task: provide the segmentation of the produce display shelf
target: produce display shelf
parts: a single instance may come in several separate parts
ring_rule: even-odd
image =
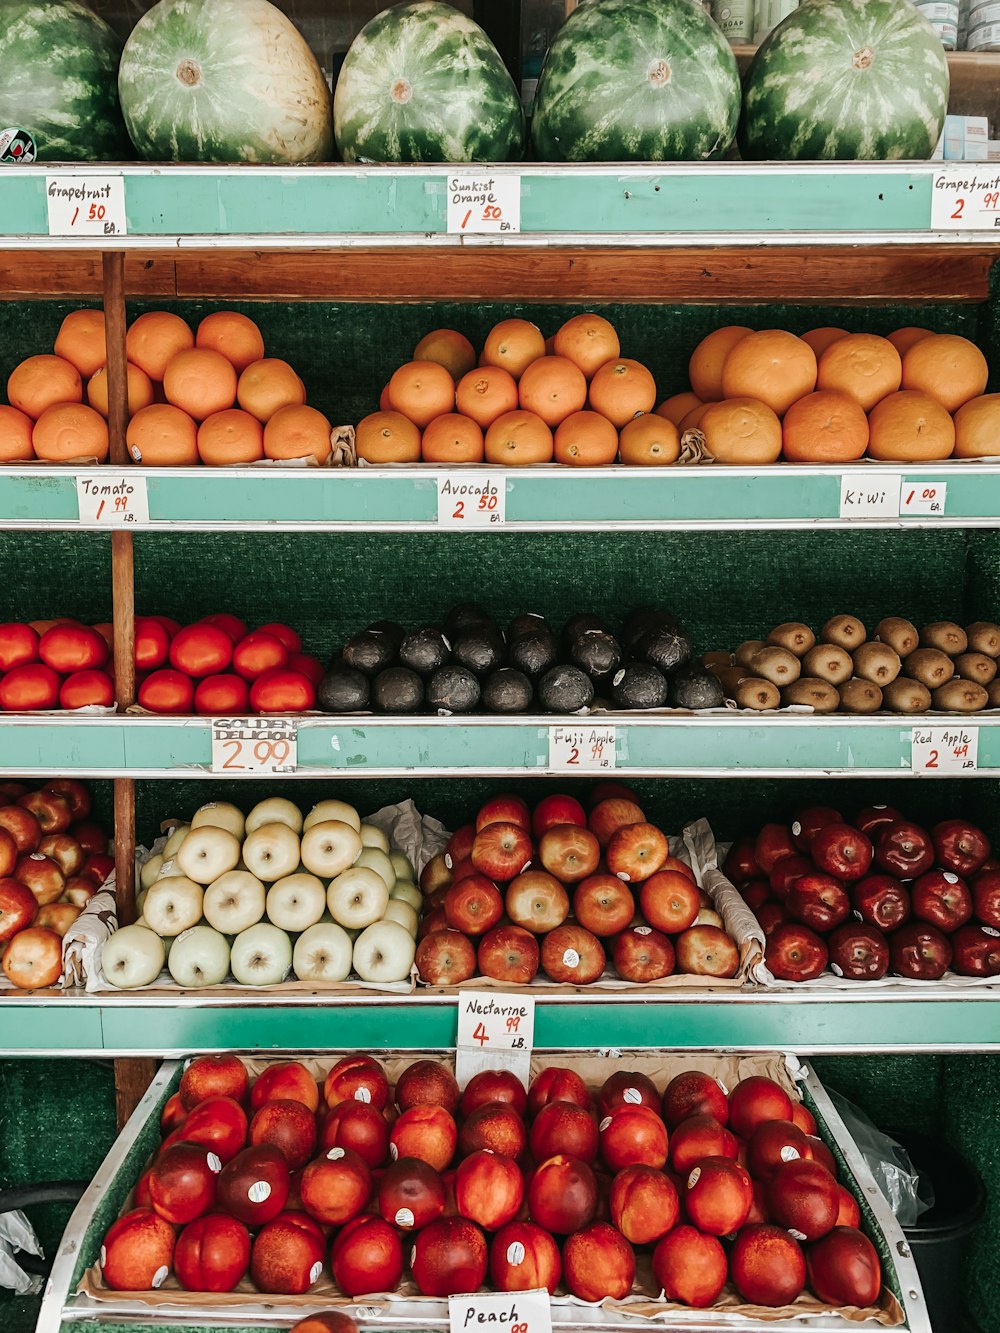
[[[935,772],[914,768],[913,730],[977,731],[978,759],[973,767],[955,770],[954,777],[1000,773],[1000,710],[971,715],[867,716],[735,712],[703,714],[595,714],[588,717],[538,716],[395,717],[306,715],[291,720],[297,731],[297,766],[287,777],[307,778],[335,774],[369,777],[424,776],[606,776],[611,770],[635,776],[784,776],[933,777]],[[86,716],[78,714],[0,714],[0,774],[6,776],[155,777],[168,775],[187,778],[258,777],[251,769],[212,767],[212,719],[206,717]],[[589,729],[615,728],[615,752],[598,767],[588,764]],[[583,761],[571,767],[555,729],[582,738]]]
[[[724,163],[669,165],[633,163],[574,166],[528,163],[482,167],[341,165],[296,167],[105,165],[92,167],[30,166],[6,172],[0,235],[5,248],[170,249],[190,243],[234,248],[304,247],[413,241],[454,244],[512,242],[572,237],[604,246],[639,239],[650,245],[725,243],[756,236],[773,246],[808,238],[814,245],[867,239],[878,243],[980,240],[996,231],[932,231],[932,195],[945,169],[941,163]],[[457,175],[480,182],[519,180],[520,229],[473,236],[448,230],[449,181]],[[84,234],[64,211],[49,234],[49,191],[80,189],[82,176],[99,190],[119,176],[124,182],[124,225],[102,223]]]
[[[444,469],[426,466],[320,470],[289,467],[84,469],[33,465],[0,467],[0,523],[9,528],[107,530],[110,502],[99,518],[95,502],[81,504],[78,489],[82,484],[114,486],[124,478],[144,486],[148,513],[133,512],[128,531],[412,531],[462,528],[438,502],[443,481],[459,485],[489,476],[505,486],[505,519],[498,527],[516,531],[685,530],[889,527],[1000,527],[1000,466],[995,462],[906,466],[859,463],[852,468],[820,466],[630,468],[625,466]]]

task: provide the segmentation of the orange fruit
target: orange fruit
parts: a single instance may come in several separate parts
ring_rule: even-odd
[[[492,328],[486,339],[480,361],[480,365],[494,365],[504,368],[517,380],[531,362],[546,354],[545,340],[537,326],[523,319],[514,318],[502,321]]]
[[[202,462],[210,466],[254,463],[264,458],[263,429],[260,422],[250,414],[240,409],[233,408],[212,414],[202,422],[197,431],[197,449]]]
[[[454,381],[449,371],[435,361],[415,360],[402,365],[390,378],[387,394],[391,410],[402,413],[422,429],[436,416],[454,411],[456,390]]]
[[[782,442],[782,427],[777,415],[767,403],[748,397],[729,399],[707,405],[701,419],[699,428],[704,434],[707,448],[717,462],[736,465],[762,465],[776,462],[781,452]]]
[[[571,414],[559,424],[554,437],[554,458],[557,463],[581,466],[594,466],[614,463],[618,452],[618,434],[612,423],[598,412],[580,410]]]
[[[928,394],[913,390],[902,390],[883,399],[871,412],[869,418],[870,438],[868,448],[870,457],[880,460],[906,462],[938,461],[952,456],[955,443],[955,425],[950,415],[938,400]]]
[[[127,447],[134,462],[144,466],[190,466],[198,464],[197,425],[191,417],[178,407],[167,404],[154,404],[136,413],[129,422],[126,434]]]
[[[106,461],[109,450],[108,425],[101,415],[92,408],[79,403],[62,403],[46,409],[34,424],[32,442],[36,457],[48,461],[69,461],[81,459],[96,459],[98,463]]]
[[[789,462],[834,463],[858,460],[864,455],[869,440],[869,425],[864,409],[855,398],[845,393],[831,390],[821,390],[802,397],[788,409],[782,422],[783,456]]]
[[[32,419],[16,408],[0,404],[0,462],[6,462],[32,460],[35,456],[32,444]]]
[[[544,355],[555,355],[555,335],[551,335],[544,340]]]
[[[879,400],[899,389],[902,375],[902,363],[898,352],[887,339],[871,334],[848,334],[828,347],[819,360],[817,386],[820,390],[834,390],[854,398],[865,411],[870,411]]]
[[[687,431],[700,429],[700,423],[705,411],[712,404],[706,403],[701,403],[686,414],[678,424],[679,435],[683,438],[683,436]]]
[[[616,330],[608,320],[593,313],[584,313],[572,317],[561,326],[552,339],[555,354],[569,360],[578,367],[589,381],[603,364],[620,356],[620,343]]]
[[[127,364],[127,384],[128,414],[132,415],[139,410],[152,404],[154,400],[153,384],[145,372],[131,364]],[[109,412],[109,388],[106,368],[101,368],[92,376],[87,385],[87,400],[92,407],[107,419]]]
[[[502,414],[516,409],[518,405],[518,385],[509,371],[495,366],[486,366],[468,372],[458,383],[456,393],[456,404],[459,412],[470,418],[485,430]]]
[[[9,404],[36,420],[48,407],[61,403],[81,402],[83,394],[81,377],[75,366],[61,357],[45,354],[29,357],[16,366],[7,381],[7,395]]]
[[[180,353],[172,359],[164,374],[163,387],[167,401],[185,411],[198,422],[213,414],[233,407],[236,401],[237,373],[232,363],[218,351],[197,347]]]
[[[633,466],[663,466],[676,462],[680,455],[680,437],[677,427],[673,422],[653,412],[634,418],[622,428],[620,436],[620,455],[622,464]]]
[[[230,311],[219,311],[206,316],[199,324],[195,339],[196,347],[212,350],[226,357],[239,374],[250,365],[264,357],[265,347],[262,334],[255,322],[241,313]]]
[[[729,351],[753,330],[744,326],[724,326],[707,335],[696,347],[689,360],[689,375],[692,391],[703,401],[718,401],[723,397],[722,380],[722,370]]]
[[[414,350],[412,359],[416,361],[422,360],[433,361],[443,366],[456,382],[476,366],[476,354],[473,345],[463,334],[451,329],[444,328],[432,331],[421,339]]]
[[[516,466],[552,462],[554,447],[552,432],[546,423],[534,413],[528,410],[516,410],[504,414],[489,427],[485,439],[485,457],[488,462]]]
[[[656,401],[656,386],[652,375],[646,367],[637,361],[619,357],[607,362],[597,371],[590,383],[590,407],[606,416],[619,429],[630,419],[643,413],[651,412]]]
[[[263,438],[264,453],[269,459],[288,460],[313,457],[320,465],[327,461],[331,452],[331,424],[324,414],[313,408],[303,405],[288,405],[275,412],[264,427]]]
[[[983,354],[973,342],[959,335],[933,334],[912,345],[902,358],[902,388],[923,392],[938,400],[949,412],[954,413],[966,402],[984,393],[989,375],[989,367]]]
[[[371,463],[420,462],[420,431],[410,419],[398,412],[390,411],[380,411],[364,417],[356,428],[356,449],[359,458]]]
[[[932,331],[921,327],[911,326],[905,326],[888,335],[888,339],[895,347],[902,358],[910,347],[927,337],[932,336]]]
[[[83,378],[89,378],[106,365],[107,356],[104,312],[98,309],[83,309],[69,313],[64,319],[54,342],[54,352],[75,366]]]
[[[802,340],[810,346],[818,360],[829,346],[848,335],[846,330],[830,326],[822,326],[809,331],[801,335]]]
[[[482,428],[469,417],[459,413],[447,413],[435,418],[424,430],[421,442],[422,461],[434,463],[452,463],[481,462],[484,457],[484,440]]]
[[[237,399],[239,406],[265,424],[274,413],[284,406],[305,404],[306,399],[305,386],[295,371],[286,361],[275,358],[264,358],[251,364],[240,374],[237,387]]]
[[[386,384],[381,391],[379,399],[379,411],[387,411],[391,410],[388,398],[388,384]]]
[[[723,365],[722,382],[725,398],[748,398],[764,403],[780,417],[794,401],[816,389],[817,363],[813,349],[801,339],[783,330],[765,330],[747,335],[731,350]]]
[[[177,315],[160,311],[153,311],[139,316],[128,329],[126,335],[126,353],[128,361],[138,366],[153,380],[162,382],[168,363],[180,352],[195,347],[194,335],[187,323]]]
[[[954,454],[956,458],[1000,457],[1000,394],[994,393],[974,398],[962,406],[954,416],[956,435]],[[0,456],[2,456],[2,443],[0,443]]]
[[[523,409],[534,412],[550,427],[555,427],[568,416],[583,409],[587,399],[587,381],[582,370],[567,358],[558,355],[542,357],[531,363],[522,373],[518,386],[519,405]]]
[[[702,400],[692,392],[682,392],[667,399],[654,410],[656,414],[679,425],[687,415],[702,404]]]

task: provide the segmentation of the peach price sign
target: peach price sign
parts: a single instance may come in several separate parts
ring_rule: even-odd
[[[544,1289],[512,1292],[487,1292],[449,1296],[450,1333],[551,1333],[551,1313],[549,1293]]]
[[[461,1086],[477,1073],[485,1069],[509,1069],[527,1084],[534,1036],[534,997],[507,995],[488,992],[459,991],[456,1050],[456,1076]]]
[[[212,718],[212,749],[211,772],[233,776],[278,774],[295,772],[297,758],[297,741],[295,724],[288,718],[243,717],[239,718]]]

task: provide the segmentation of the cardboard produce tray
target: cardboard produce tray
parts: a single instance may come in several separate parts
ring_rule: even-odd
[[[97,1325],[102,1333],[188,1330],[203,1333],[268,1333],[289,1327],[309,1313],[340,1307],[364,1329],[448,1329],[448,1301],[420,1296],[411,1284],[397,1293],[349,1299],[340,1295],[326,1271],[307,1295],[296,1297],[261,1295],[247,1279],[234,1292],[222,1295],[185,1292],[171,1275],[158,1291],[114,1292],[103,1286],[98,1257],[105,1232],[115,1218],[130,1207],[135,1184],[160,1142],[159,1121],[162,1108],[180,1082],[183,1061],[165,1062],[72,1215],[57,1254],[37,1326],[37,1333],[83,1333]],[[532,1057],[531,1074],[552,1063],[573,1067],[593,1087],[617,1068],[644,1072],[661,1091],[672,1077],[686,1069],[703,1069],[728,1087],[755,1073],[772,1077],[813,1110],[822,1136],[837,1158],[840,1177],[860,1201],[863,1227],[878,1250],[883,1268],[883,1288],[877,1308],[832,1310],[807,1292],[792,1306],[777,1310],[745,1306],[729,1285],[713,1310],[695,1311],[660,1300],[640,1251],[636,1284],[626,1301],[585,1304],[559,1290],[551,1303],[553,1329],[565,1333],[572,1329],[617,1330],[741,1330],[745,1333],[774,1333],[774,1329],[830,1331],[854,1328],[904,1328],[916,1333],[932,1333],[912,1256],[894,1216],[814,1071],[791,1056],[780,1053],[692,1055],[669,1052],[616,1052],[613,1060],[594,1052],[548,1050]],[[392,1082],[414,1060],[430,1056],[454,1068],[454,1052],[378,1053]],[[321,1078],[340,1055],[302,1059],[313,1074]],[[272,1060],[248,1056],[245,1061],[252,1075],[258,1075]]]

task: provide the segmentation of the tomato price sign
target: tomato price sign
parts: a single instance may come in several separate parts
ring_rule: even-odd
[[[974,773],[978,771],[978,748],[979,730],[975,727],[948,726],[913,727],[911,735],[911,771],[932,775],[954,773]]]
[[[861,471],[856,473],[846,473],[841,476],[840,518],[875,519],[899,517],[901,501],[901,479],[898,474]]]
[[[449,1313],[450,1333],[551,1333],[551,1313],[549,1292],[543,1288],[512,1292],[487,1292],[449,1296]],[[523,1245],[514,1241],[508,1249],[507,1262],[515,1267],[524,1261]]]
[[[468,991],[459,991],[456,1054],[456,1076],[461,1086],[477,1073],[485,1069],[509,1069],[527,1084],[534,1037],[534,998]]]
[[[87,236],[116,237],[126,235],[125,183],[122,176],[97,176],[90,173],[46,178],[46,191],[49,235],[62,237]]]
[[[89,475],[79,475],[75,478],[78,502],[79,522],[105,527],[127,527],[149,520],[148,500],[146,478],[126,472],[121,474],[109,473],[103,467]]]
[[[517,174],[490,175],[486,173],[463,172],[450,175],[447,180],[447,234],[508,234],[520,232],[521,192],[521,180]]]
[[[555,726],[549,727],[548,748],[548,768],[558,772],[575,773],[613,770],[616,766],[616,727],[612,725],[582,725],[575,727]]]
[[[297,760],[297,741],[295,724],[287,718],[239,717],[239,718],[212,718],[212,739],[211,772],[236,776],[249,774],[258,775],[290,773],[295,771]]]
[[[901,516],[944,516],[947,496],[947,482],[943,481],[926,482],[916,481],[904,481],[901,488],[899,512]]]
[[[504,477],[481,473],[442,474],[437,477],[438,501],[438,527],[461,530],[488,528],[504,525],[506,518],[506,483]]]
[[[968,163],[942,167],[935,171],[932,188],[931,211],[931,230],[1000,230],[1000,170],[991,164],[974,164]]]

